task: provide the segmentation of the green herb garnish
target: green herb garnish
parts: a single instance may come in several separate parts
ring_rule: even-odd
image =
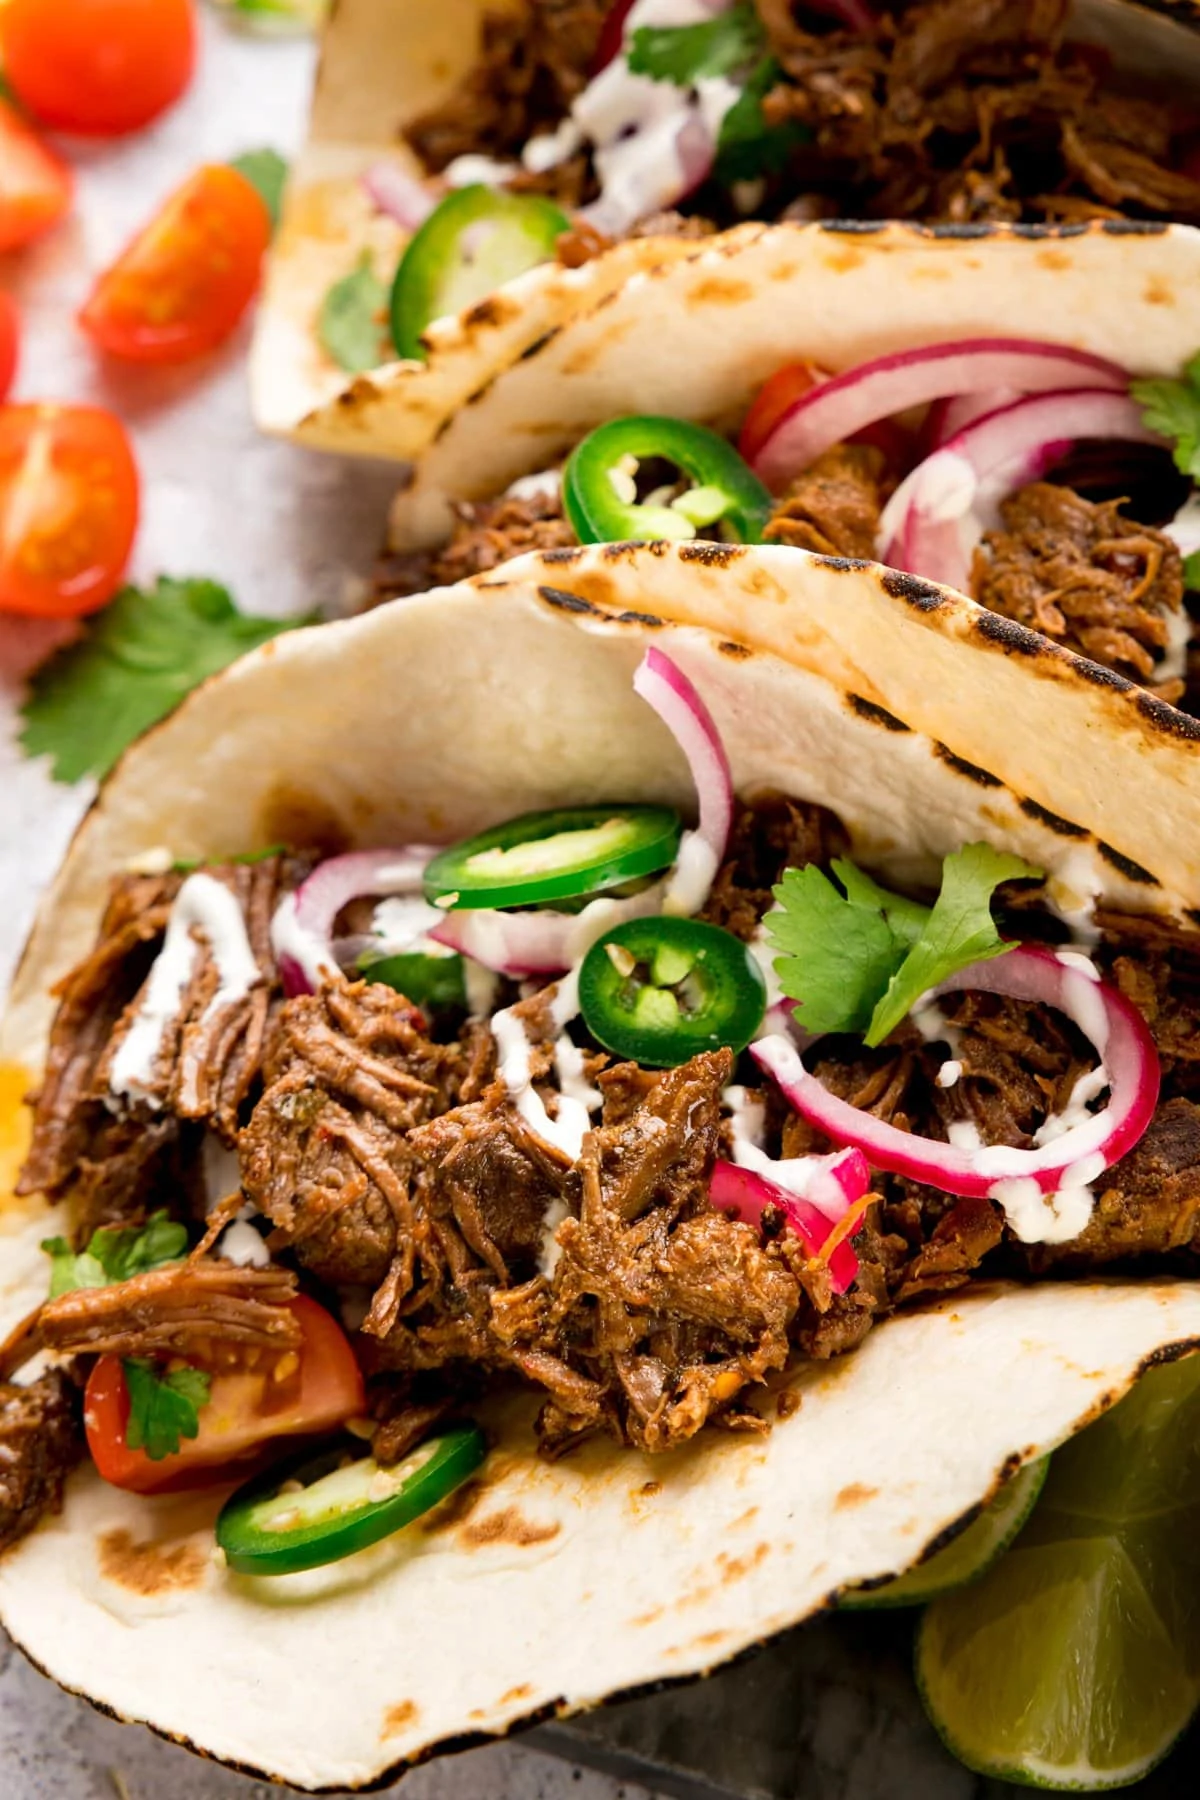
[[[718,135],[714,173],[718,181],[726,185],[781,173],[796,147],[812,136],[803,126],[793,122],[771,127],[766,124],[762,101],[779,80],[781,70],[774,58],[766,55],[749,75],[740,96],[724,117]]]
[[[170,1219],[164,1208],[152,1214],[141,1227],[103,1227],[94,1232],[85,1251],[74,1253],[67,1239],[60,1237],[43,1240],[41,1247],[51,1258],[50,1299],[80,1289],[106,1286],[182,1260],[189,1244],[186,1226]]]
[[[1041,873],[1017,857],[978,842],[945,859],[940,895],[931,909],[882,889],[853,864],[835,860],[832,866],[841,890],[814,866],[788,871],[774,891],[780,910],[768,914],[765,923],[773,946],[782,953],[774,964],[786,995],[798,1002],[796,1018],[808,1032],[856,1032],[873,1048],[884,1040],[926,992],[971,963],[1000,955],[1010,946],[1000,938],[989,908],[996,888],[1006,880],[1037,877]]]
[[[126,1446],[133,1450],[142,1449],[151,1461],[159,1461],[179,1451],[181,1438],[195,1439],[199,1432],[199,1410],[209,1401],[211,1381],[209,1374],[187,1366],[160,1373],[152,1363],[139,1359],[124,1359],[122,1363],[130,1404],[125,1436]]]
[[[688,87],[701,79],[730,75],[761,55],[767,39],[756,9],[746,0],[706,22],[676,27],[642,27],[634,31],[626,54],[630,72]]]
[[[1172,441],[1175,464],[1183,474],[1200,480],[1200,353],[1186,365],[1183,380],[1149,379],[1130,382],[1130,395],[1141,407],[1145,426]]]
[[[278,152],[269,147],[246,152],[232,159],[230,165],[254,186],[267,207],[273,228],[278,225],[283,191],[288,171],[288,163]]]
[[[317,326],[319,341],[330,357],[345,371],[359,373],[375,368],[388,359],[387,320],[388,291],[373,270],[370,252],[364,251],[355,269],[335,282],[326,292],[319,311]]]
[[[169,713],[194,687],[258,645],[310,619],[267,619],[239,613],[225,587],[207,579],[162,579],[151,589],[126,588],[86,626],[83,636],[54,655],[35,674],[23,710],[22,746],[30,756],[51,755],[55,779],[69,783],[89,774],[104,776],[132,741]]]
[[[1200,591],[1200,549],[1184,557],[1183,562],[1183,571],[1185,587],[1190,590]]]

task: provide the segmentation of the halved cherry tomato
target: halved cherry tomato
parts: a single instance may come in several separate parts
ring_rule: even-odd
[[[102,349],[131,361],[176,364],[211,350],[232,333],[256,290],[262,257],[270,238],[271,224],[266,205],[250,182],[230,166],[209,164],[194,172],[98,281],[78,319],[82,327]]]
[[[754,399],[744,421],[738,441],[738,449],[744,460],[752,464],[784,415],[793,404],[823,379],[822,373],[807,362],[799,362],[782,368],[767,380]]]
[[[196,31],[192,0],[5,0],[0,10],[0,44],[5,74],[22,103],[43,123],[62,130],[99,135],[118,135],[141,128],[176,100],[188,86],[195,65]]]
[[[0,252],[21,247],[54,227],[70,208],[74,180],[68,165],[42,142],[13,106],[0,97]]]
[[[195,1439],[181,1439],[179,1451],[153,1462],[143,1450],[131,1450],[124,1442],[130,1403],[120,1358],[100,1356],[87,1381],[84,1400],[84,1420],[89,1450],[100,1475],[115,1486],[138,1492],[171,1491],[208,1484],[231,1473],[270,1440],[325,1433],[365,1410],[363,1380],[347,1337],[330,1313],[304,1295],[290,1303],[303,1335],[298,1352],[229,1352],[223,1365],[211,1371],[210,1398],[199,1410],[199,1433]]]
[[[111,597],[119,585],[133,543],[138,515],[138,474],[129,440],[119,420],[102,408],[42,403],[0,406],[0,610],[50,617],[71,617],[95,610]]]
[[[18,360],[20,337],[20,317],[15,303],[5,291],[0,288],[0,404],[5,399],[11,387],[15,374]]]

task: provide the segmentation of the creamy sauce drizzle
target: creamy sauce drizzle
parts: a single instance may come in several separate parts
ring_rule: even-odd
[[[836,1180],[817,1158],[772,1159],[761,1147],[765,1121],[765,1108],[762,1102],[752,1098],[744,1087],[733,1085],[723,1090],[722,1101],[728,1110],[733,1163],[761,1176],[793,1196],[807,1200],[834,1223],[847,1211],[845,1195]]]
[[[111,1066],[110,1092],[127,1101],[141,1100],[157,1111],[162,1103],[153,1092],[154,1074],[164,1032],[179,1013],[183,996],[193,973],[200,947],[195,933],[199,932],[207,941],[217,971],[218,985],[202,1016],[202,1024],[220,1010],[243,999],[261,978],[249,941],[241,908],[231,891],[208,874],[195,873],[184,882],[172,908],[163,945],[151,969],[139,1008]]]

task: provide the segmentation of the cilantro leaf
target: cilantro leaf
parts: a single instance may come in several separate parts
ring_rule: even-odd
[[[932,909],[882,888],[853,863],[837,860],[831,865],[844,893],[814,865],[788,870],[773,893],[780,906],[763,920],[773,946],[783,953],[774,964],[785,994],[798,1002],[796,1017],[805,1029],[814,1032],[858,1032],[872,1048],[882,1042],[926,991],[968,964],[1000,954],[1008,947],[1000,938],[990,912],[991,898],[1000,882],[1040,874],[1016,856],[977,842],[944,859],[941,891]]]
[[[1184,474],[1200,480],[1200,353],[1186,366],[1184,379],[1178,381],[1157,379],[1130,382],[1130,395],[1143,409],[1143,422],[1152,430],[1173,441],[1175,464]]]
[[[273,148],[261,148],[246,152],[232,159],[230,165],[255,187],[267,208],[273,228],[278,225],[283,191],[288,171],[287,161]]]
[[[86,628],[83,636],[51,657],[35,674],[22,710],[21,744],[29,756],[52,755],[54,776],[63,783],[107,772],[134,739],[169,713],[195,686],[254,647],[308,620],[259,618],[238,613],[227,590],[211,580],[160,578],[152,590],[127,587]]]
[[[907,947],[874,903],[863,904],[841,894],[825,874],[812,864],[787,871],[774,893],[781,910],[768,913],[764,923],[773,946],[784,954],[774,964],[785,993],[799,1003],[796,1016],[803,1029],[816,1033],[840,1031],[866,1032],[878,999],[904,961]]]
[[[1184,582],[1187,589],[1200,591],[1200,549],[1184,557],[1183,562]]]
[[[688,87],[698,80],[729,75],[762,53],[766,35],[754,6],[746,0],[710,20],[686,26],[637,28],[633,33],[626,57],[630,72]]]
[[[131,1450],[143,1449],[150,1461],[158,1461],[179,1451],[181,1438],[195,1439],[199,1431],[199,1410],[209,1401],[211,1381],[208,1374],[191,1367],[182,1367],[160,1373],[152,1363],[139,1359],[124,1359],[122,1363],[130,1404],[124,1441]]]
[[[385,338],[385,311],[388,297],[386,288],[374,272],[369,252],[364,251],[355,269],[332,284],[322,300],[317,323],[318,337],[324,349],[339,366],[351,373],[359,373],[374,368],[387,359],[389,354]]]
[[[1005,881],[1040,874],[1016,855],[995,850],[985,843],[974,843],[944,860],[941,890],[918,941],[912,946],[875,1008],[864,1040],[870,1047],[881,1043],[929,989],[972,962],[993,958],[1010,947],[998,934],[989,906],[996,887]]]
[[[797,122],[768,127],[764,115],[762,102],[780,78],[780,66],[771,56],[762,59],[751,73],[738,99],[725,115],[718,135],[714,172],[717,180],[726,185],[781,173],[797,145],[808,140],[811,134]]]
[[[169,1218],[165,1208],[153,1213],[142,1227],[103,1227],[93,1233],[86,1251],[75,1254],[66,1238],[43,1239],[41,1247],[51,1258],[50,1298],[82,1288],[98,1287],[120,1282],[142,1273],[176,1262],[186,1254],[188,1243],[187,1227]]]

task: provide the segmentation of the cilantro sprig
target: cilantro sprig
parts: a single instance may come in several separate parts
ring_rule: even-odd
[[[273,148],[266,147],[245,152],[232,159],[230,165],[254,186],[266,205],[273,228],[278,225],[284,188],[288,172],[288,165],[285,159]]]
[[[773,947],[781,953],[774,964],[786,996],[798,1002],[796,1018],[808,1032],[856,1032],[873,1048],[884,1040],[927,991],[971,963],[999,956],[1010,946],[1000,938],[989,908],[996,889],[1003,881],[1037,877],[1042,873],[1015,856],[977,842],[944,859],[941,890],[932,909],[886,891],[851,863],[839,860],[831,864],[840,888],[814,865],[788,871],[774,892],[779,905],[764,921]]]
[[[65,782],[107,773],[127,746],[174,708],[197,685],[250,650],[309,619],[266,619],[238,612],[227,589],[212,580],[160,578],[153,589],[126,588],[86,626],[83,636],[51,657],[35,674],[22,713],[21,745],[30,756],[51,755],[55,779]]]
[[[1130,384],[1131,397],[1141,406],[1145,425],[1172,442],[1175,463],[1182,473],[1200,480],[1200,353],[1186,365],[1183,380],[1150,379],[1135,381]]]
[[[141,1359],[124,1359],[122,1364],[130,1405],[125,1432],[126,1446],[133,1450],[143,1450],[150,1461],[158,1461],[179,1451],[181,1438],[195,1439],[199,1432],[199,1412],[210,1398],[211,1378],[206,1372],[185,1366],[161,1372],[150,1362]]]
[[[141,1227],[103,1227],[94,1232],[85,1251],[75,1254],[65,1237],[43,1239],[41,1248],[51,1259],[50,1298],[81,1289],[101,1287],[127,1280],[131,1277],[178,1262],[187,1252],[188,1236],[186,1226],[170,1219],[164,1208],[152,1214]]]
[[[626,59],[630,72],[688,87],[701,79],[731,75],[762,54],[766,41],[764,29],[753,5],[746,0],[740,2],[711,20],[686,26],[637,28],[632,34]]]
[[[332,360],[348,373],[360,373],[377,367],[393,354],[386,336],[387,289],[374,271],[369,251],[364,251],[354,269],[333,283],[324,295],[317,318],[317,332],[320,343]]]

